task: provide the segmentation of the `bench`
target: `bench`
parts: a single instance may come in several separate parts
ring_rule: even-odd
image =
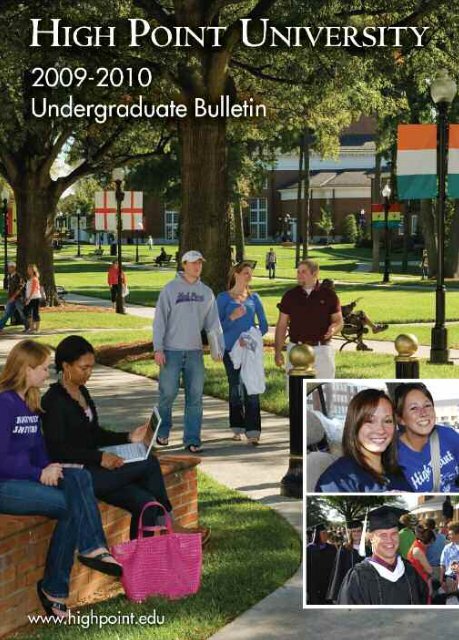
[[[56,522],[46,518],[31,516],[9,516],[0,514],[0,637],[28,624],[27,615],[37,611],[42,612],[36,593],[36,583],[43,575],[45,560],[50,537]],[[200,459],[195,456],[159,454],[159,458],[168,493],[177,521],[184,526],[191,527],[198,525],[197,468]],[[69,605],[72,609],[79,604],[93,600],[95,591],[116,584],[115,579],[87,568],[76,561],[71,574]],[[108,543],[112,545],[129,539],[130,515],[121,509],[100,503],[101,516]]]
[[[159,256],[155,259],[154,264],[155,265],[160,267],[164,265],[170,265],[170,263],[174,261],[173,259],[173,255],[171,254],[166,254],[163,259],[162,258],[159,262]]]

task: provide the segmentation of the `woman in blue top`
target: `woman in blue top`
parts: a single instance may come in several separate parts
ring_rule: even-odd
[[[73,565],[75,549],[79,551],[78,561],[92,568],[116,576],[121,576],[121,567],[108,552],[104,534],[89,472],[76,468],[64,468],[62,464],[50,463],[41,432],[41,409],[39,388],[47,378],[51,352],[48,347],[29,340],[24,340],[16,345],[9,354],[0,379],[0,506],[0,513],[12,515],[41,515],[57,520],[47,553],[44,577],[37,584],[38,596],[47,614],[63,618],[69,617],[64,600],[68,597],[70,573]]]
[[[397,463],[396,456],[396,424],[393,406],[391,401],[384,391],[375,389],[365,389],[354,396],[349,404],[344,427],[342,443],[344,455],[331,465],[320,477],[316,486],[316,491],[329,493],[338,492],[355,492],[412,491]]]
[[[249,287],[252,276],[252,263],[243,261],[232,267],[230,271],[227,291],[220,293],[217,297],[217,303],[221,325],[224,333],[225,351],[223,360],[229,383],[229,409],[230,427],[234,433],[233,440],[242,440],[242,434],[245,433],[249,442],[255,445],[259,442],[261,426],[259,395],[248,395],[240,379],[240,370],[234,368],[230,355],[231,350],[242,333],[256,326],[255,319],[257,318],[260,331],[263,336],[268,331],[268,325],[262,303],[258,294],[252,293]]]
[[[398,443],[398,461],[413,492],[443,492],[448,493],[459,492],[459,487],[456,483],[459,478],[459,434],[451,427],[435,425],[436,420],[434,403],[431,393],[422,382],[399,384],[395,389],[394,394],[396,414],[401,430]],[[434,478],[432,462],[432,449],[436,445],[438,452],[438,477]],[[434,444],[437,439],[438,445]]]

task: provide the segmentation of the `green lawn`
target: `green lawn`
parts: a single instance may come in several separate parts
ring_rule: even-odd
[[[134,604],[122,596],[80,609],[80,615],[91,614],[110,616],[134,614],[137,619],[142,615],[152,615],[156,609],[157,616],[164,616],[164,625],[109,625],[99,628],[95,622],[86,629],[78,625],[63,627],[50,625],[45,627],[29,628],[18,636],[23,640],[76,640],[82,638],[137,640],[203,640],[282,585],[298,568],[301,557],[301,542],[293,528],[274,511],[223,486],[199,473],[199,507],[201,523],[212,528],[212,538],[203,556],[203,573],[201,589],[196,595],[180,601],[168,601],[158,598],[151,598],[142,604]]]
[[[358,251],[347,245],[339,245],[340,250],[355,254],[355,260],[350,262],[342,258],[339,250],[326,247],[313,251],[312,255],[320,260],[322,277],[328,276],[338,281],[337,290],[344,304],[361,297],[359,304],[375,321],[392,323],[433,322],[435,311],[434,283],[430,282],[424,283],[422,289],[410,289],[407,284],[393,284],[388,287],[373,288],[367,285],[381,282],[380,276],[358,272],[352,273],[347,269],[354,268],[359,256]],[[72,292],[109,299],[109,291],[106,281],[106,273],[110,261],[109,257],[98,260],[75,260],[68,255],[69,249],[56,255],[56,281]],[[289,280],[280,278],[270,282],[265,276],[264,267],[264,255],[268,246],[248,245],[247,255],[259,261],[253,283],[253,289],[261,294],[269,322],[273,325],[277,318],[277,305],[284,291],[295,284],[293,266],[294,250],[290,248],[276,247],[280,263],[278,274],[288,276]],[[151,306],[155,304],[161,290],[166,283],[175,276],[174,268],[141,270],[127,264],[126,268],[130,291],[129,302]],[[459,290],[452,290],[450,284],[446,299],[447,320],[459,320]],[[414,279],[413,283],[420,284],[419,279]],[[134,248],[127,247],[131,254]],[[170,252],[176,249],[172,246]]]

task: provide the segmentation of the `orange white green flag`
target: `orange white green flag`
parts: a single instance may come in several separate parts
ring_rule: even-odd
[[[449,198],[459,199],[459,124],[450,124],[449,127],[448,150],[448,167],[447,190],[447,194]]]
[[[397,184],[398,198],[402,200],[425,199],[435,198],[437,194],[437,128],[435,124],[409,125],[398,125],[397,164]]]

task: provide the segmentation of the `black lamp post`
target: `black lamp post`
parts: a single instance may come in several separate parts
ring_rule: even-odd
[[[430,363],[435,364],[447,364],[449,357],[447,331],[445,324],[445,300],[444,267],[445,221],[447,161],[448,108],[457,93],[457,86],[454,80],[450,78],[445,70],[441,70],[432,82],[430,87],[432,100],[437,106],[438,115],[437,128],[437,162],[438,184],[437,219],[437,274],[435,324],[431,332],[431,340]]]
[[[81,211],[79,208],[76,210],[77,224],[77,257],[81,257],[80,240],[80,227]]]
[[[383,197],[384,203],[384,210],[385,232],[385,255],[384,268],[383,283],[390,283],[390,243],[389,222],[388,220],[390,204],[391,189],[388,183],[386,183],[381,192]]]
[[[5,188],[2,192],[2,206],[4,234],[4,270],[3,289],[6,290],[8,289],[8,247],[7,243],[8,239],[8,205],[9,193]]]
[[[116,313],[125,314],[124,301],[122,294],[122,246],[121,242],[122,230],[121,206],[124,199],[124,193],[121,188],[125,173],[122,168],[113,169],[112,176],[113,181],[115,184],[115,197],[117,204],[117,240],[118,274],[116,305]]]
[[[141,234],[143,230],[143,224],[144,223],[140,222],[137,224],[136,235],[136,257],[135,262],[139,264],[139,239]]]

